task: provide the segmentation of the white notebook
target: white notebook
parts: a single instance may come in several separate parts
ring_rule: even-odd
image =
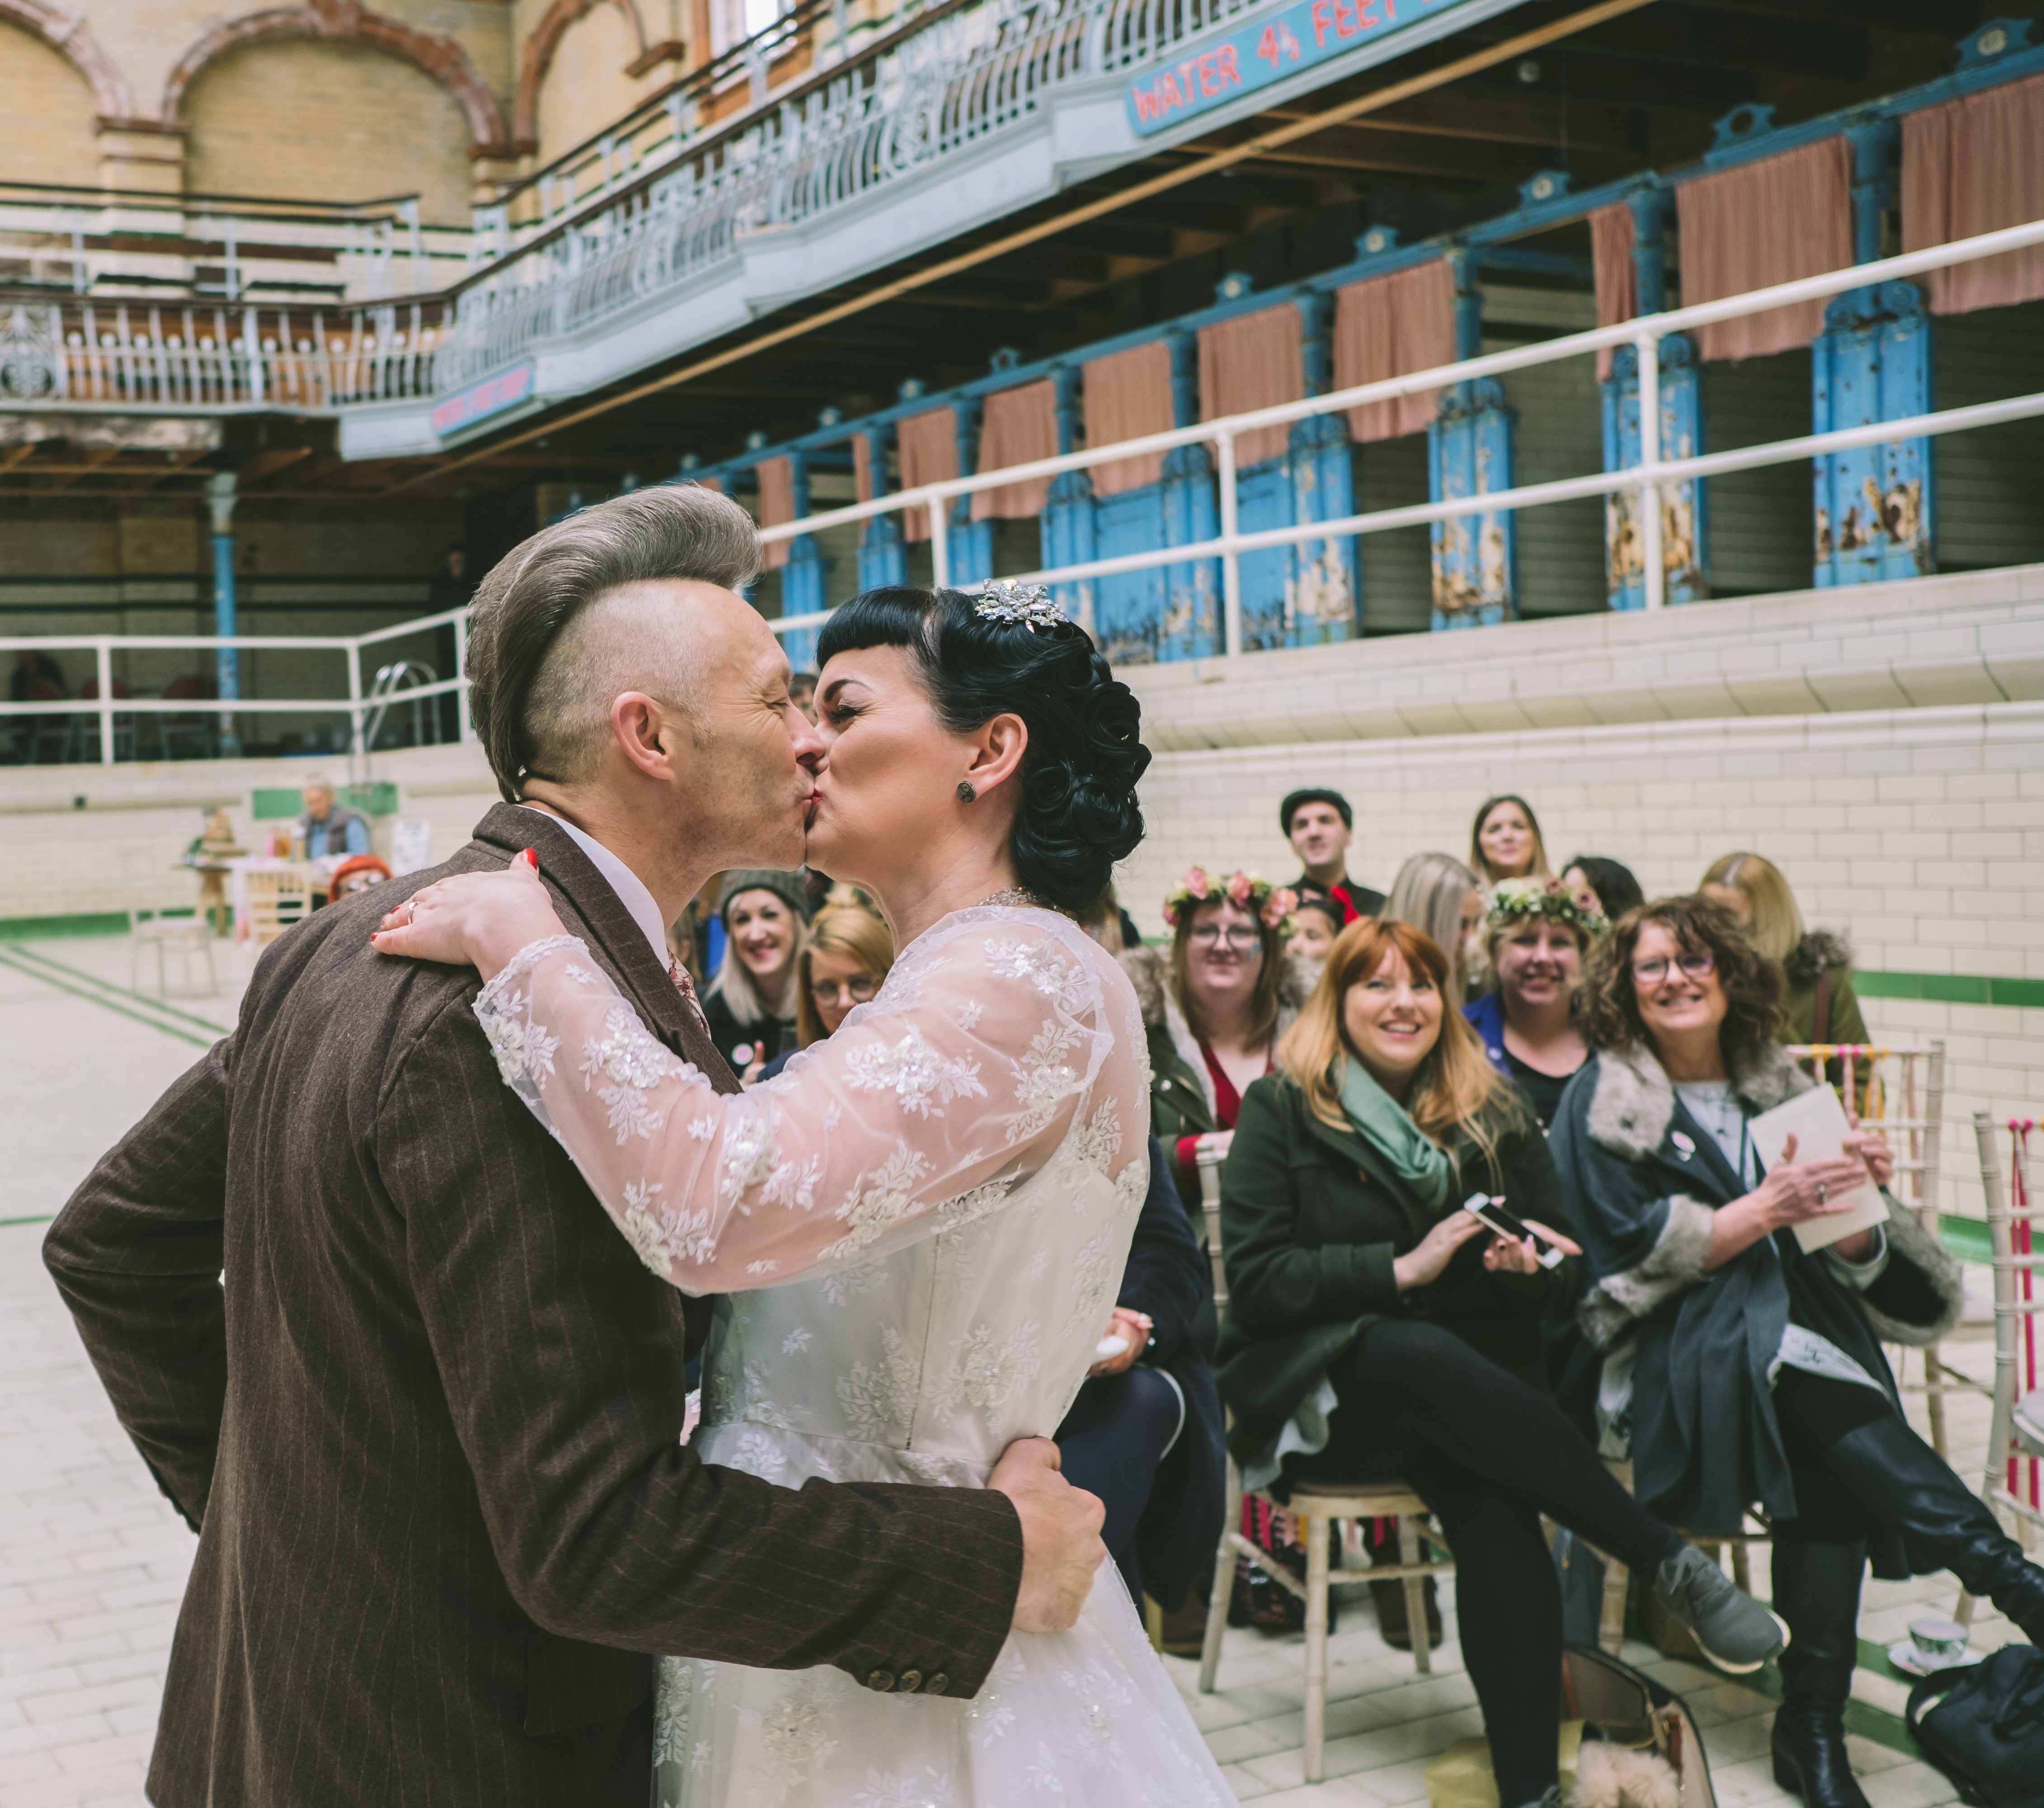
[[[1797,1138],[1796,1161],[1839,1157],[1851,1127],[1838,1098],[1828,1084],[1822,1083],[1751,1120],[1748,1129],[1754,1147],[1768,1169],[1777,1166],[1789,1136]],[[1854,1202],[1854,1210],[1797,1223],[1793,1227],[1800,1248],[1808,1253],[1887,1221],[1888,1206],[1878,1188],[1869,1179],[1846,1195]]]

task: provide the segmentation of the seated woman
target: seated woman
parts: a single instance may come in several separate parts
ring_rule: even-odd
[[[828,905],[813,918],[797,961],[796,1032],[798,1048],[806,1048],[835,1033],[855,1006],[874,999],[893,964],[896,952],[889,926],[877,912],[856,902]],[[762,1068],[759,1078],[766,1079],[782,1071],[797,1049],[790,1048],[777,1055]]]
[[[1096,1362],[1056,1434],[1066,1479],[1098,1496],[1107,1509],[1101,1537],[1137,1602],[1147,1591],[1166,1613],[1167,1644],[1171,1643],[1174,1615],[1185,1620],[1178,1642],[1196,1647],[1204,1626],[1204,1599],[1187,1598],[1205,1571],[1220,1533],[1225,1489],[1224,1418],[1210,1361],[1216,1331],[1212,1270],[1193,1233],[1160,1144],[1151,1137],[1148,1187],[1102,1345],[1119,1339],[1124,1347]]]
[[[1196,1161],[1201,1150],[1225,1155],[1244,1087],[1270,1070],[1274,1046],[1305,993],[1283,950],[1297,898],[1290,891],[1239,870],[1224,882],[1194,866],[1167,897],[1163,914],[1174,936],[1167,951],[1136,948],[1119,957],[1142,1005],[1151,1069],[1151,1127],[1173,1158],[1174,1181],[1189,1212],[1197,1210],[1201,1195]]]
[[[803,941],[803,894],[801,873],[747,869],[726,874],[719,914],[726,937],[723,957],[701,1000],[712,1041],[736,1075],[755,1082],[763,1065],[796,1045],[797,961]]]
[[[1600,913],[1585,910],[1559,881],[1507,879],[1496,885],[1485,921],[1485,957],[1495,981],[1493,990],[1463,1008],[1493,1067],[1526,1094],[1543,1129],[1550,1128],[1568,1082],[1588,1059],[1589,1049],[1572,1017],[1572,999],[1589,942],[1610,926]]]
[[[1570,860],[1563,869],[1562,883],[1585,910],[1600,910],[1608,921],[1613,921],[1645,900],[1644,891],[1631,870],[1619,861],[1603,856],[1581,853]]]
[[[1748,1121],[1813,1085],[1775,1045],[1781,977],[1721,903],[1692,897],[1660,900],[1631,913],[1592,951],[1582,993],[1583,1025],[1598,1053],[1569,1087],[1551,1146],[1596,1277],[1577,1314],[1585,1337],[1603,1356],[1596,1413],[1606,1455],[1631,1457],[1637,1498],[1666,1521],[1700,1533],[1735,1531],[1756,1502],[1773,1521],[1773,1602],[1791,1629],[1772,1745],[1775,1777],[1812,1808],[1866,1808],[1849,1768],[1841,1718],[1857,1659],[1857,1608],[1868,1556],[1885,1579],[1950,1568],[1972,1594],[1988,1598],[2034,1641],[2044,1642],[2044,1578],[1969,1490],[1905,1422],[1880,1343],[1933,1341],[1956,1321],[1961,1297],[1955,1264],[1909,1214],[1891,1204],[1887,1223],[1806,1252],[1790,1227],[1822,1220],[1855,1187],[1891,1178],[1893,1158],[1877,1137],[1854,1133],[1842,1157],[1784,1160],[1763,1171]]]
[[[1539,1525],[1543,1512],[1651,1578],[1659,1596],[1720,1664],[1754,1670],[1781,1647],[1775,1623],[1698,1552],[1627,1496],[1545,1393],[1540,1321],[1573,1297],[1571,1279],[1538,1264],[1531,1244],[1491,1236],[1459,1205],[1476,1192],[1500,1194],[1528,1223],[1562,1217],[1562,1198],[1543,1137],[1523,1102],[1492,1072],[1466,1023],[1447,1006],[1447,961],[1438,946],[1408,925],[1380,919],[1352,923],[1339,940],[1319,986],[1279,1049],[1280,1071],[1249,1087],[1223,1181],[1223,1233],[1230,1288],[1216,1366],[1245,1483],[1287,1494],[1298,1480],[1404,1481],[1426,1501],[1454,1549],[1462,1651],[1482,1708],[1503,1808],[1557,1802],[1556,1693],[1562,1636],[1558,1582]],[[1565,1237],[1536,1224],[1539,1233],[1573,1252]]]
[[[1762,954],[1781,965],[1785,978],[1777,1038],[1785,1044],[1866,1044],[1871,1041],[1852,983],[1853,950],[1845,939],[1825,930],[1808,930],[1789,882],[1777,867],[1756,853],[1734,852],[1714,861],[1704,876],[1699,890],[1725,905],[1744,921],[1749,937]]]

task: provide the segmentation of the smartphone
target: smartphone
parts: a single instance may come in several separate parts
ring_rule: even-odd
[[[1551,1269],[1566,1260],[1566,1252],[1532,1229],[1504,1207],[1504,1196],[1477,1192],[1465,1201],[1462,1207],[1497,1234],[1518,1242],[1531,1239],[1537,1260],[1542,1267]]]

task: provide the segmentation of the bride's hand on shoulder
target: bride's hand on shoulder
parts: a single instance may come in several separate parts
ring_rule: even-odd
[[[452,875],[421,890],[388,912],[371,937],[372,946],[381,953],[476,968],[486,981],[495,975],[525,946],[565,931],[537,872],[536,859],[528,849],[502,871]]]

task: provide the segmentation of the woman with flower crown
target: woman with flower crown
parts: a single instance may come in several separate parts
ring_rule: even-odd
[[[389,951],[477,965],[488,981],[477,1006],[505,1079],[568,1149],[603,1207],[652,1269],[687,1292],[720,1294],[705,1364],[701,1447],[706,1460],[797,1487],[812,1478],[981,1487],[1010,1441],[1055,1430],[1084,1380],[1113,1306],[1148,1178],[1143,1024],[1124,975],[1077,923],[1143,831],[1134,787],[1147,763],[1135,698],[1043,590],[997,584],[980,595],[900,588],[869,592],[839,609],[821,629],[817,698],[826,744],[809,811],[811,861],[880,900],[901,948],[880,992],[773,1079],[728,1095],[657,1041],[560,923],[530,869],[449,879],[415,894],[409,924],[378,935]],[[893,1662],[856,1679],[833,1667],[775,1672],[692,1660],[663,1660],[655,1742],[657,1808],[1032,1808],[1042,1803],[1220,1808],[1231,1798],[1112,1565],[1103,1568],[1070,1632],[1011,1634],[986,1685],[968,1698],[934,1669]]]
[[[1217,1159],[1227,1154],[1243,1093],[1252,1081],[1270,1071],[1274,1044],[1310,989],[1308,975],[1283,952],[1297,894],[1240,868],[1224,877],[1197,865],[1189,868],[1164,900],[1164,918],[1174,933],[1168,950],[1132,949],[1120,958],[1142,1006],[1151,1069],[1151,1127],[1171,1157],[1181,1197],[1195,1214],[1201,1195],[1197,1162],[1202,1151]]]
[[[1484,928],[1484,960],[1494,980],[1493,989],[1462,1007],[1493,1067],[1527,1096],[1543,1129],[1551,1126],[1567,1083],[1589,1060],[1589,1050],[1572,1013],[1573,998],[1592,941],[1610,927],[1601,910],[1585,908],[1561,881],[1553,879],[1502,879],[1493,887]]]

